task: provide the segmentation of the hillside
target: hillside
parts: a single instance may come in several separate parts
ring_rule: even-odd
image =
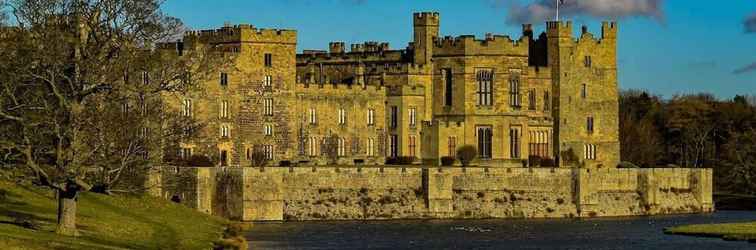
[[[85,193],[79,197],[78,224],[81,236],[75,238],[58,236],[54,233],[56,217],[56,202],[52,190],[19,185],[0,181],[0,249],[173,249],[207,249],[211,247],[211,242],[220,238],[224,227],[227,221],[221,218],[206,215],[180,205],[152,197],[130,196],[109,196],[92,193]],[[28,229],[18,225],[19,218],[37,223],[40,230]]]

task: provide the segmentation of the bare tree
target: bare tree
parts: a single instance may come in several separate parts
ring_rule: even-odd
[[[739,193],[752,195],[756,194],[756,129],[750,128],[749,130],[741,133],[735,132],[730,140],[725,146],[725,154],[727,157],[723,160],[723,164],[726,168],[728,190],[733,190]]]
[[[12,0],[7,5],[16,25],[13,29],[3,29],[0,42],[0,119],[0,130],[4,136],[0,138],[0,148],[10,163],[27,168],[37,184],[52,188],[58,192],[58,234],[76,235],[76,214],[78,193],[91,189],[89,175],[100,170],[116,176],[125,168],[103,168],[103,164],[109,164],[120,155],[108,155],[125,147],[108,136],[119,131],[96,131],[95,127],[103,124],[97,121],[103,115],[93,115],[100,108],[109,108],[114,102],[122,104],[123,97],[137,89],[154,95],[186,90],[208,70],[209,64],[203,62],[210,57],[201,50],[183,53],[183,56],[161,50],[158,42],[174,37],[183,27],[178,19],[164,15],[160,8],[162,0]],[[131,81],[129,77],[138,75],[148,71],[150,81]],[[188,72],[194,72],[190,81],[185,77]],[[96,159],[109,159],[104,163],[98,163]],[[90,143],[99,137],[102,143]],[[124,165],[132,165],[121,156]]]

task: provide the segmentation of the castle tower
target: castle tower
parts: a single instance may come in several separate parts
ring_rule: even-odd
[[[593,168],[615,168],[619,161],[618,106],[618,97],[616,51],[616,23],[603,22],[601,38],[596,38],[585,29],[577,39],[573,38],[572,22],[553,22],[547,22],[547,62],[552,72],[552,87],[554,95],[552,114],[554,119],[554,151],[560,166],[579,166]],[[566,154],[569,150],[573,152],[578,162],[569,163]]]
[[[437,12],[422,12],[413,14],[414,40],[414,64],[429,64],[432,56],[432,51],[434,38],[439,37],[439,29],[440,17]]]

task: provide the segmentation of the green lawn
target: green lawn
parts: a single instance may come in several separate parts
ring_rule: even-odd
[[[54,234],[57,203],[51,190],[14,184],[0,181],[0,249],[178,249],[207,249],[211,247],[214,240],[220,239],[223,230],[228,222],[221,218],[203,214],[186,207],[153,197],[121,196],[109,196],[91,193],[81,194],[78,205],[77,222],[81,236],[77,237],[64,237]],[[40,230],[35,231],[17,225],[13,222],[19,217],[38,222],[41,226]]]
[[[665,232],[671,234],[675,234],[699,236],[714,237],[720,237],[729,240],[747,240],[752,241],[756,240],[756,222],[748,222],[744,223],[735,223],[715,224],[711,224],[689,225],[670,228],[665,229]]]

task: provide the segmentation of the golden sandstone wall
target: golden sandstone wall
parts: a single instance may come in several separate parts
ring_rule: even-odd
[[[709,212],[713,210],[711,178],[711,169],[607,169],[599,170],[567,168],[471,168],[367,167],[363,168],[307,167],[285,168],[262,168],[162,168],[153,170],[148,184],[152,194],[168,198],[178,196],[184,204],[204,212],[245,220],[331,220],[449,218],[552,218],[667,214]],[[182,181],[170,181],[180,177]]]

